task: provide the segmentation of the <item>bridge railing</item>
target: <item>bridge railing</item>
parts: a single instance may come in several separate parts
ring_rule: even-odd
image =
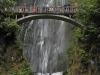
[[[23,7],[25,6],[14,6],[16,7],[12,7],[9,9],[15,13],[76,13],[76,8],[72,7],[74,6],[70,6],[64,7],[65,6],[59,7],[39,7],[29,6]]]

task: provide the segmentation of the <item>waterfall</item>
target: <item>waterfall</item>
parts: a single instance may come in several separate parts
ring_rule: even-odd
[[[70,32],[69,30],[66,34],[66,30],[67,28],[65,27],[70,27],[66,22],[62,21],[49,19],[50,20],[46,19],[48,20],[38,19],[40,20],[34,20],[24,23],[23,22],[22,28],[20,32],[20,35],[19,36],[22,41],[24,44],[23,50],[24,48],[23,54],[26,58],[31,67],[33,72],[37,72],[38,74],[38,75],[42,73],[47,74],[49,73],[60,72],[59,75],[61,75],[61,72],[69,68],[68,56],[64,54],[64,52],[68,46],[69,42],[70,43],[69,39],[64,36],[68,33],[70,33]],[[66,0],[36,0],[36,5],[39,6],[37,5],[42,5],[44,3],[49,6],[62,6],[68,1]],[[24,0],[24,2],[26,1],[26,4],[27,2],[29,0]],[[29,1],[32,2],[32,0]],[[57,73],[56,73],[57,75],[59,74]],[[72,35],[70,38],[71,39]],[[34,3],[33,4],[34,6]]]

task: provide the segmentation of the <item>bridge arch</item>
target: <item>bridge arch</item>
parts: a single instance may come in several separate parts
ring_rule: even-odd
[[[36,14],[34,15],[29,15],[18,19],[15,21],[19,24],[23,24],[22,23],[32,20],[41,19],[55,19],[64,21],[72,24],[78,27],[82,28],[83,26],[83,25],[75,21],[75,20],[63,15],[59,15],[49,14]]]

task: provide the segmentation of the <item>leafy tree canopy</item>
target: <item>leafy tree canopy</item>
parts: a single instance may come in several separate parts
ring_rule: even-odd
[[[14,20],[10,18],[10,14],[13,14],[13,12],[11,12],[10,13],[9,8],[14,6],[14,5],[17,3],[12,0],[0,0],[0,36],[1,34],[0,38],[4,39],[2,40],[0,40],[0,41],[4,41],[3,40],[7,43],[8,40],[9,42],[12,38],[13,41],[17,36],[20,29],[20,27]],[[7,10],[9,11],[5,11],[5,8],[9,9]]]
[[[100,63],[99,64],[100,60],[100,57],[99,59],[100,55],[100,0],[83,0],[82,2],[78,3],[79,5],[77,9],[77,12],[75,16],[76,16],[76,19],[82,21],[80,22],[84,24],[84,28],[80,30],[78,30],[79,35],[78,33],[76,37],[79,40],[77,41],[76,42],[76,43],[74,47],[73,46],[69,49],[71,50],[70,52],[72,56],[70,57],[72,60],[71,67],[69,71],[69,75],[79,75],[83,73],[85,74],[83,75],[99,75],[100,73],[100,67],[99,69]],[[92,64],[91,63],[92,60],[95,64],[94,65]],[[81,31],[81,35],[80,33]],[[80,66],[77,66],[78,65]],[[96,65],[98,66],[95,66]]]
[[[0,11],[3,12],[5,8],[8,8],[13,6],[17,3],[12,0],[0,0]]]
[[[77,15],[76,13],[77,19],[80,19],[82,23],[86,23],[84,24],[92,22],[93,25],[93,20],[91,20],[91,17],[93,17],[93,15],[99,15],[96,13],[99,13],[100,14],[98,10],[100,10],[100,8],[98,8],[98,4],[99,6],[98,1],[99,0],[83,0],[80,4],[79,2],[79,6],[77,11],[78,11]]]

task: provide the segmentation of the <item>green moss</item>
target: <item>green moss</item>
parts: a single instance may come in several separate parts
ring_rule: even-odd
[[[6,49],[7,49],[7,52],[3,54],[0,53],[1,57],[0,55],[0,71],[1,75],[30,75],[32,73],[30,68],[27,62],[23,56],[22,51],[21,45],[18,41],[12,44],[8,45]]]
[[[22,54],[23,51],[22,46],[23,46],[18,38],[18,35],[21,27],[14,21],[16,20],[11,19],[9,16],[13,15],[13,13],[8,11],[6,12],[5,13],[4,8],[8,8],[13,6],[14,4],[15,6],[15,2],[12,0],[0,0],[0,6],[1,4],[0,13],[0,75],[30,75],[31,73],[30,67],[29,66],[27,62],[23,56],[23,52]]]
[[[11,68],[11,70],[9,74],[10,75],[32,75],[32,72],[30,68],[29,67],[29,66],[26,61],[24,61],[18,65],[15,66],[17,67]]]

